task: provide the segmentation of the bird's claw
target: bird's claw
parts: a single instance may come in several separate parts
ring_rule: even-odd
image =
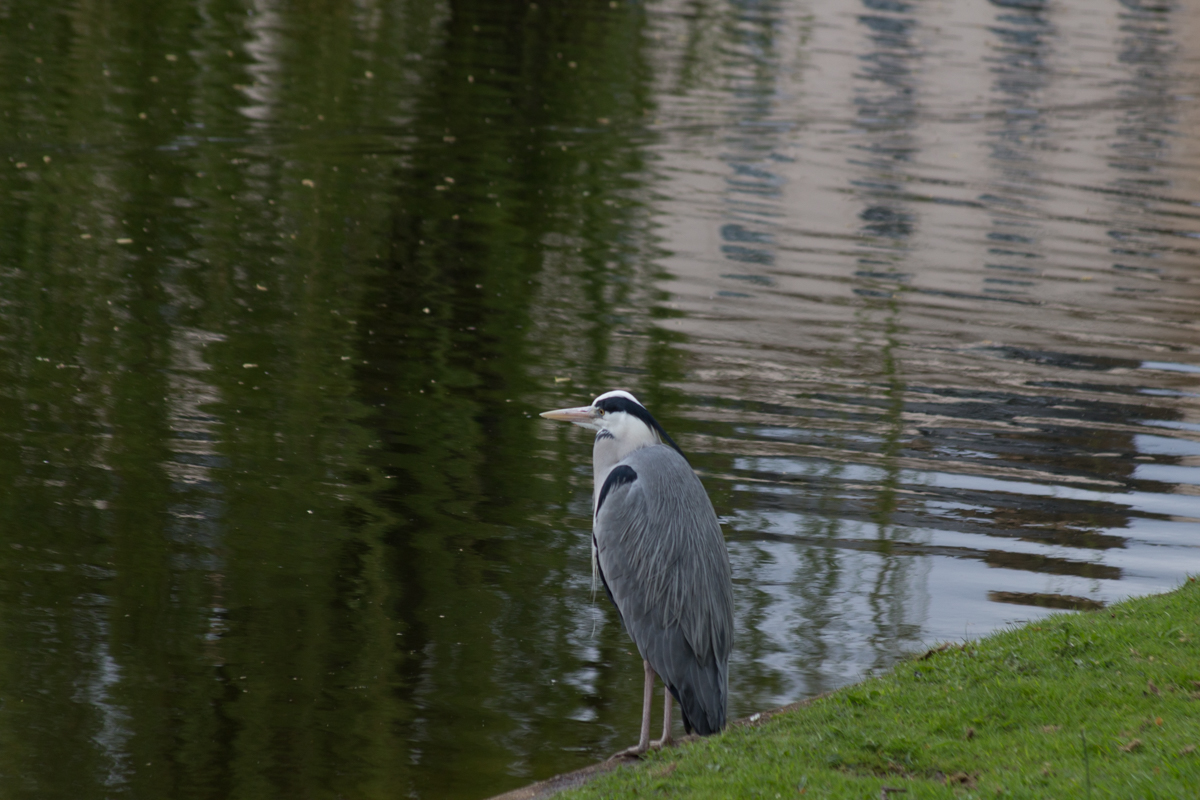
[[[634,746],[619,751],[611,756],[607,761],[615,761],[627,758],[634,759],[640,759],[641,755],[645,753],[648,747]]]
[[[648,751],[653,750],[659,750],[672,745],[673,741],[671,738],[665,737],[663,739],[655,740],[649,742],[645,745],[635,745],[613,754],[607,761],[614,761],[627,758],[634,759],[638,759]]]

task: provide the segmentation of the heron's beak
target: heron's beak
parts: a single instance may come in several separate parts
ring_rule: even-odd
[[[592,406],[583,406],[585,407],[567,408],[542,412],[539,416],[553,420],[570,422],[590,429],[597,415],[597,409]]]

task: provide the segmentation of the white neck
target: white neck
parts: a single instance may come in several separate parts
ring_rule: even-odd
[[[609,472],[619,463],[636,450],[661,443],[657,433],[638,418],[623,412],[612,416],[607,420],[606,427],[597,434],[593,450],[593,475],[594,479],[593,508]]]

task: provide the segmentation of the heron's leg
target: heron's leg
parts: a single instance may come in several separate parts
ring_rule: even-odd
[[[638,747],[640,752],[645,752],[649,745],[651,720],[653,701],[653,691],[656,675],[649,662],[644,660],[644,671],[643,716]]]
[[[669,689],[664,683],[664,700],[663,723],[662,738],[649,744],[652,748],[659,749],[670,745],[672,741],[672,722],[673,698]]]
[[[637,757],[646,752],[650,746],[650,732],[651,712],[653,701],[653,686],[656,675],[648,661],[644,661],[645,678],[644,683],[642,725],[638,744],[614,754],[609,760],[627,756]]]

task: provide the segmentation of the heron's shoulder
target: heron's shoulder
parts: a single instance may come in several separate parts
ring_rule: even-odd
[[[675,450],[667,445],[653,445],[635,450],[619,463],[629,467],[637,473],[639,487],[656,495],[668,490],[673,494],[677,492],[700,489],[700,483],[689,463]]]
[[[639,466],[648,469],[682,469],[692,473],[691,468],[686,460],[673,448],[665,444],[656,444],[637,449],[625,457],[620,463],[629,465],[636,470]]]

